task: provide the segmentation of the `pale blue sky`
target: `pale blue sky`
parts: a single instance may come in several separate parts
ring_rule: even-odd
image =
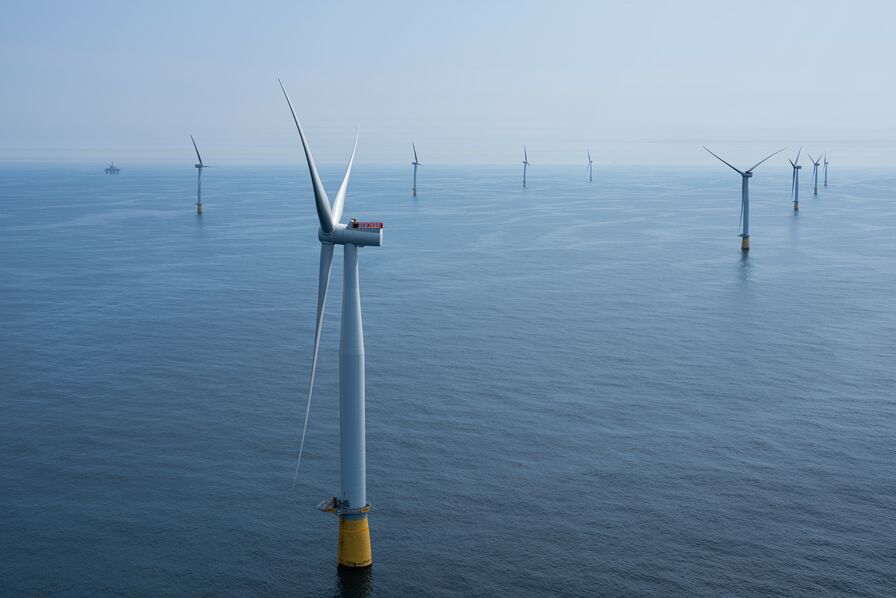
[[[344,162],[357,124],[362,125],[359,158],[369,163],[409,163],[411,139],[417,143],[422,163],[517,163],[525,142],[532,164],[581,163],[588,146],[598,163],[710,164],[699,145],[706,143],[738,161],[750,162],[783,145],[828,151],[839,164],[891,165],[896,159],[895,2],[501,2],[37,2],[5,3],[0,24],[0,162],[41,161],[175,163],[192,161],[188,135],[194,133],[208,163],[222,164],[296,161],[296,137],[275,77],[284,78],[320,162]]]

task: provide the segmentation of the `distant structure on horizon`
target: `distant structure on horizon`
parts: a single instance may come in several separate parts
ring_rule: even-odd
[[[105,174],[119,174],[120,172],[120,168],[119,168],[114,165],[114,161],[112,161],[109,166],[104,169]]]
[[[588,164],[589,182],[593,181],[592,173],[593,169],[593,161],[590,155],[590,150],[591,149],[587,150]]]

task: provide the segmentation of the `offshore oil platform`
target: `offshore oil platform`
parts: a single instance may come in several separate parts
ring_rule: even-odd
[[[119,168],[114,165],[114,161],[112,161],[109,166],[104,169],[105,174],[119,174],[120,172],[120,168]]]

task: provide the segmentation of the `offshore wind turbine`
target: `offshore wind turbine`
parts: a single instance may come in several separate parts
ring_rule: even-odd
[[[593,161],[590,155],[590,150],[587,150],[588,162],[589,182],[592,182],[593,178],[592,177],[592,169]]]
[[[753,175],[753,170],[767,160],[785,149],[785,147],[773,153],[751,167],[744,171],[739,170],[704,146],[703,146],[706,151],[731,168],[742,176],[742,186],[741,219],[742,228],[740,236],[742,237],[742,251],[749,251],[750,247],[749,242],[749,191],[748,184],[749,180]]]
[[[821,155],[818,160],[814,159],[809,153],[810,160],[812,160],[813,164],[814,191],[814,195],[817,196],[818,194],[818,171],[821,160]]]
[[[197,214],[202,215],[203,211],[201,199],[201,174],[203,169],[210,166],[204,164],[202,160],[193,136],[191,135],[191,140],[194,146],[199,163],[194,165],[197,170],[198,177],[197,178]]]
[[[524,144],[524,161],[522,162],[523,166],[523,186],[525,189],[526,185],[526,176],[527,168],[529,164],[527,156],[527,152]]]
[[[323,501],[319,507],[323,511],[333,513],[339,517],[338,565],[348,567],[365,567],[372,564],[368,519],[369,505],[366,494],[365,419],[365,357],[360,298],[358,248],[369,246],[381,246],[383,222],[360,222],[353,218],[348,225],[341,223],[347,189],[357,145],[357,136],[343,180],[331,204],[322,184],[308,143],[284,86],[278,79],[294,120],[303,148],[311,179],[319,225],[317,236],[321,243],[317,312],[308,397],[296,471],[297,476],[308,423],[326,300],[335,245],[342,245],[344,253],[342,312],[339,354],[340,448],[340,495]]]
[[[791,195],[793,203],[794,212],[799,210],[799,170],[802,168],[799,164],[799,159],[801,151],[801,147],[795,160],[788,159],[791,164],[793,169],[792,180],[792,186]]]
[[[412,195],[416,196],[417,192],[416,188],[417,172],[417,167],[422,165],[418,160],[415,145],[412,141],[412,145],[414,156],[414,160],[411,164],[414,166],[413,177],[413,186]]]
[[[826,158],[826,152],[824,155],[824,163],[823,161],[824,169],[824,187],[828,187],[828,165],[829,163]]]

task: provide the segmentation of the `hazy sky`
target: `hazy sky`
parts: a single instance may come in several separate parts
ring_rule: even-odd
[[[705,143],[738,161],[751,163],[782,145],[828,151],[834,163],[889,165],[896,163],[896,2],[659,2],[513,2],[6,2],[0,19],[0,162],[43,161],[191,162],[190,132],[195,135],[208,163],[292,163],[299,157],[294,129],[275,77],[283,78],[320,162],[344,162],[357,124],[362,125],[358,159],[370,163],[409,163],[411,141],[415,140],[423,163],[519,163],[524,142],[533,164],[584,162],[588,146],[598,163],[708,164],[712,159],[699,148]]]

